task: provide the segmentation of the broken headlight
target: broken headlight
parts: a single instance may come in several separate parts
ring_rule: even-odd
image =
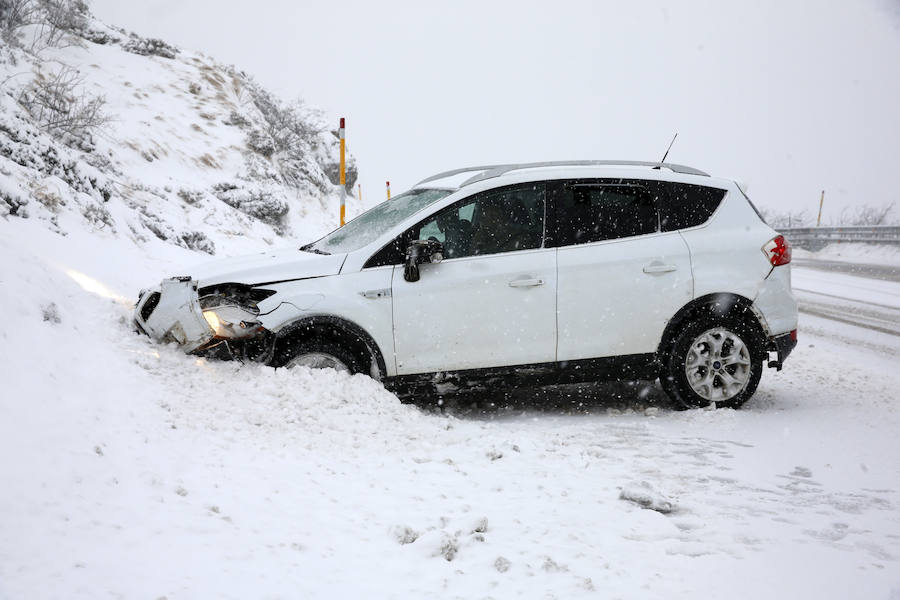
[[[249,288],[241,285],[233,284],[229,286],[201,289],[202,294],[199,300],[204,318],[217,338],[234,339],[249,337],[256,334],[262,326],[258,318],[260,312],[257,303],[275,293],[274,291]]]

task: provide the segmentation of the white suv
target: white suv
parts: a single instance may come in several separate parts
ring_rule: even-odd
[[[764,223],[738,184],[681,165],[617,161],[578,161],[472,167],[427,177],[409,191],[375,207],[317,241],[298,248],[218,261],[192,276],[164,280],[159,288],[142,291],[135,310],[136,326],[155,339],[180,343],[187,352],[287,366],[331,367],[371,375],[402,396],[438,395],[492,385],[552,384],[605,380],[659,380],[678,406],[739,406],[754,394],[764,365],[779,368],[796,344],[797,306],[790,287],[790,248],[784,238]]]

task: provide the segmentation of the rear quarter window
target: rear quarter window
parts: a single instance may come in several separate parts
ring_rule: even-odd
[[[668,197],[661,200],[659,207],[661,231],[672,231],[701,225],[709,219],[721,203],[726,193],[724,189],[684,183],[668,182],[667,186]]]

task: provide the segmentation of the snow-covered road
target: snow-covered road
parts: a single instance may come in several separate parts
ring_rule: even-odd
[[[858,326],[871,332],[900,336],[900,267],[877,265],[856,265],[845,263],[804,261],[801,266],[795,266],[792,272],[793,289],[802,313],[807,315]],[[836,264],[842,266],[840,270],[835,269]]]
[[[438,412],[402,404],[367,377],[196,360],[130,333],[127,302],[138,288],[187,261],[180,248],[151,263],[142,250],[76,233],[65,239],[27,222],[0,223],[0,309],[17,317],[0,327],[2,395],[0,399],[0,598],[197,597],[248,598],[573,598],[892,598],[900,594],[900,410],[900,336],[802,312],[799,344],[782,372],[766,371],[756,396],[743,410],[672,411],[657,385],[607,385],[522,395],[505,405]],[[794,273],[801,300],[843,307],[845,316],[876,303],[882,328],[896,328],[896,284],[800,268]],[[622,495],[672,509],[665,513],[642,508]]]

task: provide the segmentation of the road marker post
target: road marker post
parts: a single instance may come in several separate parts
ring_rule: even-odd
[[[345,172],[345,118],[341,117],[339,127],[340,151],[340,182],[341,190],[340,213],[340,227],[344,226],[345,222],[346,175]]]
[[[822,190],[820,200],[820,204],[818,213],[817,224],[816,226],[819,227],[821,222],[822,209],[823,207],[825,190]]]
[[[390,181],[386,181],[386,188],[387,200],[390,200],[391,198]]]

